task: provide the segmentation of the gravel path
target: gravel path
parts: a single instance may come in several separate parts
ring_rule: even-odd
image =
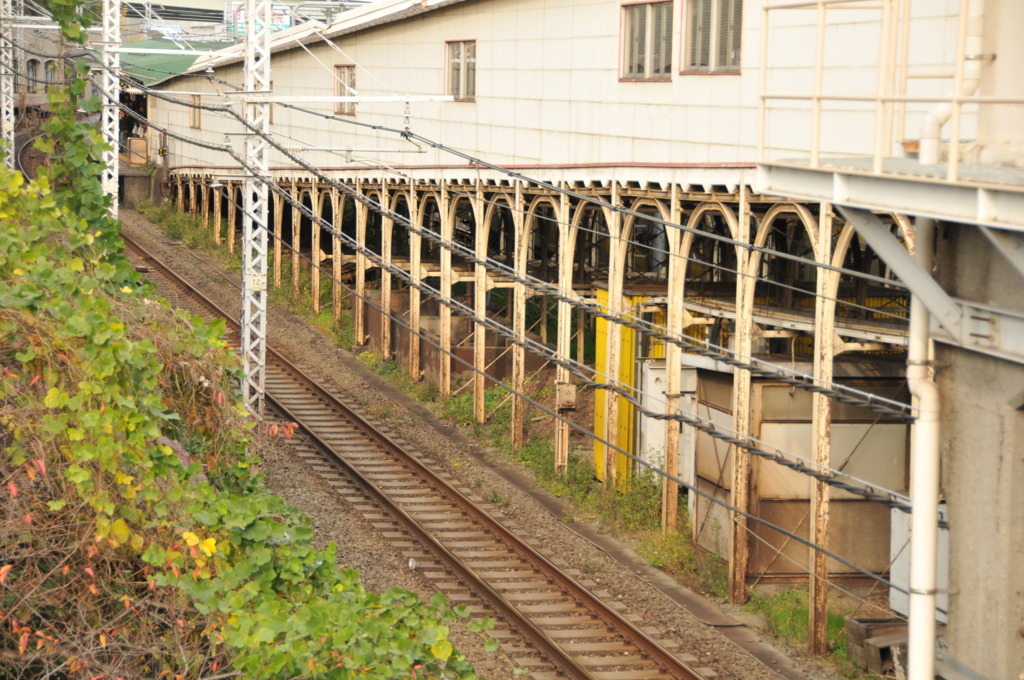
[[[269,320],[269,342],[319,382],[381,424],[401,434],[404,442],[456,478],[466,494],[504,499],[502,511],[510,528],[551,552],[638,615],[662,636],[678,642],[680,652],[699,658],[699,666],[712,669],[719,679],[788,678],[831,680],[836,675],[766,644],[755,629],[739,626],[729,615],[674,584],[654,569],[644,567],[631,551],[588,526],[569,526],[563,519],[559,502],[532,487],[527,473],[515,470],[434,417],[429,412],[364,367],[353,355],[339,348],[299,318],[272,305]],[[366,586],[377,591],[396,586],[417,592],[426,600],[432,593],[432,586],[357,513],[281,442],[271,441],[263,449],[263,469],[270,487],[310,517],[320,546],[337,543],[339,563],[358,569]],[[203,293],[226,309],[239,308],[239,278],[218,265],[208,254],[190,251],[153,230],[143,216],[131,210],[121,210],[125,232],[200,287]],[[515,677],[511,662],[500,654],[487,654],[478,636],[456,628],[452,632],[453,642],[470,657],[482,678],[510,680]],[[738,646],[732,640],[745,641],[765,663]]]

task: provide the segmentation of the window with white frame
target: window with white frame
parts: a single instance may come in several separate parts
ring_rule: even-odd
[[[623,6],[623,47],[622,78],[642,80],[665,80],[671,78],[672,30],[673,2],[655,2]]]
[[[685,48],[685,72],[699,72],[739,73],[740,65],[743,0],[687,0],[687,28]]]
[[[189,95],[189,124],[192,129],[201,129],[201,110],[199,107],[201,103],[201,99],[200,95]]]
[[[457,101],[472,101],[475,97],[476,53],[476,41],[452,41],[447,43],[448,72],[447,77],[447,94],[453,95]]]
[[[57,62],[54,60],[49,60],[45,62],[44,71],[44,79],[47,87],[57,82]]]
[[[336,65],[334,69],[334,92],[335,96],[356,96],[355,65]],[[354,116],[356,113],[356,102],[335,102],[334,113],[341,115],[350,115]]]
[[[30,92],[34,92],[40,89],[39,71],[40,63],[38,59],[29,59],[26,64],[26,90]]]

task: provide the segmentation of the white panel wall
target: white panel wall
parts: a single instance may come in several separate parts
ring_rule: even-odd
[[[742,73],[733,75],[679,74],[684,1],[675,0],[673,74],[670,82],[620,82],[619,77],[621,2],[604,0],[492,0],[465,3],[334,39],[344,55],[322,42],[310,42],[307,48],[274,53],[271,69],[278,96],[333,95],[333,64],[358,63],[357,88],[363,95],[444,94],[446,40],[477,40],[477,96],[474,102],[413,103],[412,131],[501,165],[754,163],[756,150],[761,3],[748,0],[744,9]],[[870,10],[830,11],[824,90],[844,92],[874,92],[878,56],[878,12]],[[771,14],[768,91],[811,91],[815,48],[815,12],[781,11]],[[307,143],[364,148],[407,146],[395,135],[278,109],[275,115],[275,132]],[[912,59],[929,69],[950,68],[951,10],[945,2],[914,3],[914,12],[928,15],[912,34]],[[873,132],[874,108],[845,103],[832,106],[836,114],[823,127],[823,148],[844,152],[864,152]],[[805,156],[809,145],[809,106],[784,102],[772,108],[767,135],[777,156]],[[465,160],[435,151],[418,155],[383,152],[357,153],[364,159],[391,165],[465,164]],[[355,121],[398,128],[403,126],[402,104],[359,104]],[[343,167],[345,161],[337,154],[310,151],[303,156],[322,168]],[[237,123],[213,120],[200,136],[223,141],[223,133],[239,131]],[[166,86],[175,89],[211,89],[210,83],[177,78]],[[162,121],[176,120],[188,135],[187,120],[157,104]],[[240,83],[239,66],[218,68],[218,77]],[[189,164],[206,155],[183,151],[172,163]],[[328,103],[300,105],[327,114],[334,108]],[[915,88],[937,87],[914,80]],[[273,164],[291,165],[278,157]]]

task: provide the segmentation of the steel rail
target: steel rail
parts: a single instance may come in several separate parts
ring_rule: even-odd
[[[636,648],[641,656],[673,678],[700,680],[700,675],[648,636],[496,520],[388,436],[321,387],[314,380],[268,345],[268,369],[275,368],[310,393],[313,398],[340,412],[343,417],[355,423],[373,441],[413,470],[417,476],[494,536],[496,540],[528,563],[566,596]],[[304,418],[275,395],[269,384],[280,379],[280,374],[272,381],[269,369],[267,395],[275,407],[299,424],[310,439],[353,477],[381,504],[412,532],[422,545],[442,561],[466,586],[491,607],[512,627],[516,629],[569,678],[592,679],[597,677],[556,642],[524,613],[519,611],[504,597],[378,486],[351,463],[317,432],[315,427],[303,423]],[[218,316],[222,316],[236,333],[239,325],[222,309],[135,241],[123,235],[126,245],[157,265],[162,273],[184,289],[186,293]]]

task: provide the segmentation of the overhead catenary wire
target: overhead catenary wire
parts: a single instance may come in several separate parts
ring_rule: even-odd
[[[578,431],[605,445],[608,449],[625,456],[635,463],[720,506],[815,550],[859,573],[898,592],[907,594],[906,589],[859,565],[774,523],[741,510],[727,502],[686,482],[680,478],[623,449],[541,404],[528,394],[519,392],[513,387],[484,372],[482,375],[509,392],[522,398],[538,409]],[[468,361],[443,347],[421,331],[420,336],[423,341],[475,373],[479,373],[478,369]],[[289,200],[290,195],[272,182],[261,178],[272,190],[279,193],[295,207],[301,209],[306,208],[299,201]],[[281,238],[282,245],[296,253],[303,259],[313,266],[317,266],[310,257],[300,252]],[[357,294],[342,281],[335,279],[329,272],[323,272],[325,277],[343,287],[354,298]],[[413,333],[413,328],[400,317],[392,316],[393,320],[400,326]],[[382,308],[370,297],[362,297],[365,303],[383,313]],[[268,236],[277,239],[277,235],[268,230]],[[244,212],[244,207],[236,206]]]
[[[848,474],[821,465],[748,436],[742,436],[735,431],[692,413],[669,414],[645,409],[632,395],[629,387],[604,376],[606,383],[588,380],[590,368],[562,356],[545,345],[517,335],[493,320],[477,318],[474,310],[455,300],[445,299],[441,292],[423,282],[415,283],[407,273],[385,261],[376,253],[366,248],[361,248],[357,242],[337,229],[273,182],[275,191],[317,225],[357,249],[379,266],[389,268],[391,272],[435,298],[461,315],[473,320],[555,364],[565,367],[582,380],[583,385],[612,391],[621,395],[636,406],[641,414],[656,420],[672,419],[688,424],[715,438],[737,446],[757,456],[765,458],[801,473],[807,474],[828,484],[894,508],[909,512],[909,499],[901,494],[870,484]]]
[[[709,500],[743,516],[750,520],[771,528],[809,547],[822,552],[831,558],[866,576],[900,592],[906,592],[904,589],[844,558],[772,523],[738,509],[706,492],[686,483],[677,477],[622,449],[616,445],[606,442],[596,435],[590,433],[597,441],[601,441],[610,449],[625,456],[638,464],[674,481],[678,484]],[[321,218],[310,210],[281,187],[265,178],[258,178],[295,207],[304,212],[312,221],[324,222]],[[547,412],[578,430],[582,429],[578,425],[556,413],[549,411],[527,395],[523,395],[503,383],[499,383],[502,387],[521,396],[532,404]],[[467,362],[435,343],[429,338],[424,336],[425,340],[458,362],[467,366],[472,370],[477,370]],[[416,285],[410,275],[399,269],[393,272],[398,278],[404,278],[411,285]],[[321,224],[337,237],[349,240],[347,236],[333,229],[333,225]],[[369,251],[362,253],[372,259],[376,254]],[[392,317],[401,325],[407,326],[399,317]],[[243,161],[239,158],[239,164],[250,172]],[[363,298],[367,302],[377,308],[373,301]],[[449,301],[439,300],[445,305]],[[131,111],[130,115],[138,115]],[[360,248],[356,242],[355,247]],[[311,261],[303,255],[304,259]],[[219,150],[225,150],[222,146]],[[227,152],[233,153],[232,149]]]
[[[600,318],[645,332],[655,339],[675,344],[688,350],[752,372],[760,376],[771,377],[804,390],[824,393],[840,401],[861,406],[905,420],[913,418],[911,407],[900,402],[840,384],[815,380],[812,376],[753,357],[743,357],[728,348],[684,335],[669,334],[665,328],[622,311],[610,310],[594,301],[584,300],[574,295],[566,295],[555,285],[528,275],[522,276],[506,264],[493,260],[478,260],[475,252],[459,243],[445,240],[438,234],[413,223],[407,217],[386,208],[367,196],[311,167],[305,169],[325,183],[332,185],[376,212],[395,221],[409,229],[472,262],[481,264],[491,270],[497,269],[505,276],[555,300],[563,300]],[[245,121],[231,107],[220,105],[207,105],[179,100],[154,90],[148,91],[155,96],[175,104],[226,113],[246,126]],[[258,132],[280,152],[299,166],[307,165],[292,153],[276,144],[273,139]]]
[[[668,258],[680,258],[688,262],[723,270],[738,276],[761,280],[757,275],[725,267],[721,265],[667,251],[650,244],[640,244],[631,239],[624,239],[620,236],[587,229],[577,225],[577,229],[606,237],[614,241],[623,241],[661,254]],[[821,295],[817,295],[813,292],[800,287],[776,281],[765,280],[761,283],[805,294],[820,297],[831,300],[840,305],[847,308],[856,309],[875,315],[885,316],[894,319],[903,319],[903,315],[837,298]],[[842,268],[836,268],[848,275],[863,279],[867,277],[876,279],[876,283],[884,281],[886,286],[903,290],[901,284],[897,281],[890,279],[875,277],[866,273]],[[662,220],[657,216],[639,212],[634,214],[639,215],[641,219],[665,226],[674,224]],[[784,258],[792,255],[776,250],[762,247],[761,253]],[[288,104],[282,104],[282,106],[313,115],[324,115],[314,111]],[[547,217],[537,217],[559,225],[571,226],[558,220]],[[216,81],[229,86],[237,88],[237,86],[219,78],[207,77],[212,81]],[[332,116],[326,117],[339,122],[350,123],[354,122],[346,119],[342,119]],[[347,88],[348,86],[344,83],[332,71],[331,76]],[[800,258],[799,261],[818,265],[815,261],[805,258]],[[712,233],[698,230],[699,235],[713,237]],[[309,53],[309,48],[295,40],[297,44]],[[331,45],[340,51],[340,48],[329,41]],[[386,129],[379,126],[372,126],[379,130]],[[493,204],[497,203],[484,199],[486,203]],[[516,211],[516,207],[508,206],[510,210]],[[330,69],[321,62],[317,60],[326,69]],[[170,75],[177,75],[172,72],[164,72]],[[187,102],[176,102],[188,106]],[[330,152],[340,155],[339,151]],[[285,136],[296,141],[294,137]],[[530,182],[538,182],[531,178]],[[155,90],[150,94],[157,94]],[[735,246],[735,241],[730,244]],[[462,196],[468,196],[464,192]],[[393,130],[389,130],[393,132],[400,132]]]
[[[644,331],[655,339],[678,345],[689,350],[753,372],[757,375],[774,378],[801,389],[823,392],[840,401],[861,406],[906,420],[912,418],[911,407],[903,403],[833,382],[824,383],[798,371],[766,362],[755,357],[742,357],[730,349],[688,336],[669,334],[665,328],[623,312],[600,307],[595,301],[583,300],[577,296],[564,296],[556,285],[529,276],[523,277],[503,263],[492,260],[478,261],[474,251],[458,243],[446,241],[437,234],[412,223],[407,217],[383,207],[372,199],[330,178],[318,171],[313,171],[322,181],[336,184],[338,188],[373,210],[436,242],[442,247],[457,253],[469,262],[480,263],[491,270],[498,269],[504,275],[556,300],[564,300],[575,306],[583,308],[592,315]],[[227,106],[191,103],[182,101],[161,93],[157,90],[147,90],[153,95],[174,104],[227,113],[237,119],[237,113]],[[301,167],[302,163],[279,145],[274,146]]]

